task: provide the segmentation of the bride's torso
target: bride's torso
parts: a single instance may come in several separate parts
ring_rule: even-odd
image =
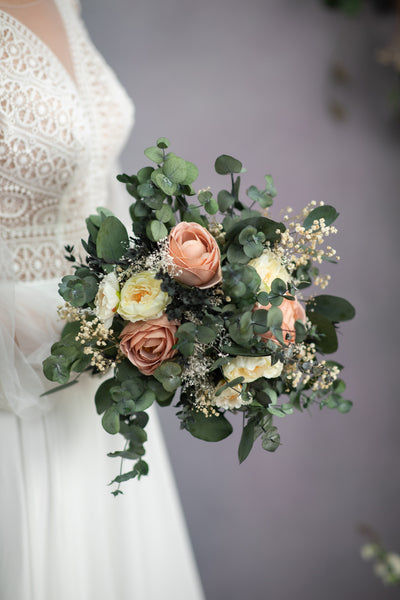
[[[61,276],[66,270],[64,244],[78,244],[85,231],[85,218],[98,207],[106,204],[110,171],[131,127],[133,110],[131,103],[112,72],[94,48],[82,23],[74,0],[54,0],[59,32],[46,40],[44,33],[40,38],[40,28],[28,27],[16,10],[0,11],[0,234],[14,256],[14,269],[18,280],[46,279]]]

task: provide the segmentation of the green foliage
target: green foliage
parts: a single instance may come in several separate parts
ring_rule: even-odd
[[[223,154],[216,159],[215,164],[215,169],[217,173],[223,175],[227,174],[242,173],[242,163],[238,160],[228,155]]]
[[[154,372],[154,376],[162,385],[167,392],[174,392],[181,384],[181,376],[182,370],[179,364],[171,361],[166,361],[159,366]]]
[[[275,426],[270,426],[264,433],[262,437],[262,445],[263,449],[269,452],[275,452],[280,444],[280,436],[278,430]]]
[[[129,246],[129,237],[125,227],[115,216],[108,216],[102,223],[97,234],[96,247],[98,257],[103,259],[107,262],[114,263],[118,261],[124,254]]]
[[[359,13],[365,4],[365,0],[322,0],[323,2],[328,8],[341,10],[346,13],[350,15],[355,15]]]
[[[103,415],[102,420],[102,425],[106,432],[113,435],[119,433],[120,429],[120,415],[117,406],[112,406],[107,408]]]
[[[60,384],[65,384],[68,382],[70,375],[70,361],[66,358],[58,356],[48,356],[43,362],[43,369],[45,377],[51,381],[56,382]]]
[[[83,277],[79,277],[75,275],[68,275],[63,277],[58,289],[59,293],[65,301],[70,303],[73,307],[83,307],[89,305],[94,299],[97,293],[98,283],[96,278],[92,275],[88,275]]]
[[[329,295],[316,295],[307,304],[307,309],[309,306],[309,310],[320,314],[333,322],[339,322],[353,319],[355,315],[355,309],[348,301],[340,297]]]
[[[255,425],[253,421],[249,421],[243,428],[239,446],[238,451],[239,462],[242,463],[248,456],[253,446],[254,442]]]
[[[329,205],[323,205],[317,207],[310,212],[303,222],[303,226],[307,229],[311,228],[313,224],[314,220],[318,220],[324,217],[325,221],[325,225],[328,226],[332,224],[336,219],[339,215],[335,208]]]
[[[222,413],[217,416],[214,415],[206,416],[201,412],[192,411],[191,415],[186,424],[186,428],[192,436],[208,442],[217,442],[223,440],[231,434],[233,430],[232,426]]]
[[[336,330],[331,320],[316,312],[307,312],[307,316],[315,327],[318,335],[317,339],[315,341],[318,350],[323,353],[332,353],[336,352],[338,345]]]
[[[118,487],[111,493],[119,495],[121,483],[148,474],[148,465],[144,460],[149,408],[156,402],[162,406],[170,405],[183,382],[182,390],[176,399],[181,426],[195,437],[208,441],[221,441],[231,434],[232,426],[226,418],[226,412],[242,413],[243,425],[238,451],[239,462],[246,460],[257,438],[266,451],[273,452],[280,446],[280,435],[273,421],[316,403],[345,414],[351,407],[351,402],[343,398],[345,384],[316,362],[299,360],[293,343],[288,343],[286,331],[282,331],[283,315],[280,307],[283,301],[293,301],[299,288],[306,288],[319,273],[311,261],[298,267],[289,283],[277,278],[272,281],[270,292],[260,291],[261,278],[249,262],[280,242],[285,225],[261,215],[259,210],[272,206],[276,191],[271,175],[266,175],[264,190],[253,185],[247,188],[248,207],[240,200],[241,174],[245,172],[240,160],[225,154],[215,160],[215,172],[228,176],[227,188],[214,193],[207,189],[197,192],[198,203],[189,199],[196,194],[193,185],[198,175],[197,166],[170,152],[168,138],[159,138],[155,145],[147,147],[144,154],[151,163],[132,175],[122,174],[116,178],[126,186],[129,197],[133,236],[131,240],[124,225],[107,209],[100,208],[86,219],[88,239],[82,242],[87,253],[86,264],[79,264],[70,246],[65,247],[74,273],[63,278],[59,286],[60,295],[75,308],[85,310],[85,318],[94,318],[95,300],[99,284],[105,274],[116,270],[122,286],[128,273],[159,264],[165,248],[163,241],[177,222],[195,222],[206,228],[216,239],[221,255],[222,282],[207,289],[180,284],[170,272],[168,264],[154,269],[162,290],[170,299],[165,311],[166,318],[180,323],[175,335],[175,356],[159,365],[151,376],[145,376],[125,357],[121,362],[118,350],[120,333],[127,323],[118,313],[114,315],[112,330],[105,347],[92,338],[80,344],[80,322],[68,323],[43,366],[45,375],[64,389],[73,384],[71,374],[88,370],[103,370],[102,364],[91,366],[92,355],[84,353],[85,346],[91,346],[106,359],[117,363],[112,377],[102,381],[95,395],[95,405],[105,431],[112,435],[121,434],[126,446],[108,455],[121,461],[120,474],[111,482]],[[354,307],[344,299],[320,294],[307,303],[307,315],[312,325],[297,320],[294,325],[296,343],[314,343],[321,354],[337,350],[337,323],[354,318]],[[227,382],[222,368],[234,357],[267,357],[273,366],[278,361],[295,365],[305,376],[296,387],[286,375],[269,379],[264,376],[247,383],[242,375]],[[314,219],[324,219],[328,226],[339,216],[333,207],[324,205],[314,209],[304,220],[304,228],[311,228]],[[206,414],[198,409],[196,393],[211,393],[219,414]],[[229,388],[234,388],[243,404],[227,412],[217,406]],[[187,369],[196,369],[197,359],[202,366],[197,375],[206,379],[200,390],[184,376]],[[321,389],[313,385],[323,373],[325,386]],[[123,473],[123,463],[127,460],[133,461],[132,468]],[[326,366],[341,366],[327,360]],[[272,340],[263,336],[271,332]]]
[[[223,281],[223,289],[225,294],[233,299],[231,300],[241,306],[253,304],[261,282],[261,280],[256,270],[249,265],[227,264],[222,267]]]

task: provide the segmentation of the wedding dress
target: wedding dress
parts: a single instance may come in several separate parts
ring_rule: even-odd
[[[155,412],[151,412],[148,428],[147,458],[151,468],[148,477],[124,484],[124,496],[113,497],[107,484],[118,473],[119,463],[105,454],[121,447],[122,440],[104,433],[94,407],[94,393],[100,381],[83,376],[78,385],[42,399],[39,394],[53,385],[41,376],[41,363],[59,334],[62,325],[56,318],[56,308],[61,299],[57,294],[57,282],[69,265],[64,259],[64,244],[78,244],[85,235],[84,218],[99,206],[113,206],[111,179],[115,177],[114,162],[128,133],[133,112],[127,96],[90,41],[73,0],[55,0],[70,44],[75,77],[71,76],[55,54],[28,27],[0,9],[0,474],[0,600],[200,600],[203,596]]]

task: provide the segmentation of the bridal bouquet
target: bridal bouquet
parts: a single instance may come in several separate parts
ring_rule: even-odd
[[[355,309],[344,299],[326,294],[305,296],[304,292],[312,283],[324,289],[330,277],[319,273],[321,262],[335,262],[335,250],[325,242],[336,230],[332,225],[339,213],[330,205],[311,203],[296,218],[288,208],[280,223],[270,218],[269,211],[276,193],[271,175],[266,175],[264,188],[248,187],[246,205],[240,197],[241,174],[245,172],[240,161],[226,154],[216,158],[215,171],[228,177],[229,189],[222,189],[215,197],[209,188],[196,193],[193,184],[198,174],[196,166],[168,151],[169,141],[161,137],[155,146],[145,150],[146,157],[155,165],[141,168],[136,175],[118,175],[133,200],[129,210],[132,223],[131,233],[108,209],[100,208],[87,218],[88,240],[82,242],[87,255],[84,261],[77,258],[72,247],[65,247],[74,273],[63,277],[58,290],[65,302],[59,315],[67,321],[61,337],[44,363],[45,377],[65,387],[74,383],[81,372],[103,373],[113,370],[113,375],[101,382],[94,400],[104,428],[109,434],[120,434],[126,439],[124,448],[109,455],[134,461],[132,469],[115,477],[118,495],[120,482],[147,474],[148,466],[144,459],[148,408],[155,402],[165,407],[175,400],[181,427],[204,441],[220,441],[233,431],[227,415],[241,414],[242,433],[239,448],[239,461],[245,460],[258,437],[264,449],[273,453],[281,443],[275,420],[317,404],[346,413],[352,404],[341,396],[346,384],[338,377],[343,366],[322,356],[337,351],[337,323],[353,318]],[[70,382],[71,373],[78,374]]]

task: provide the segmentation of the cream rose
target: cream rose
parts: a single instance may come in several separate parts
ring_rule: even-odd
[[[290,280],[290,276],[280,259],[273,251],[266,249],[261,256],[250,260],[248,264],[256,270],[261,279],[260,290],[269,293],[271,289],[271,285],[274,279],[279,278],[283,280],[287,284]]]
[[[178,321],[169,321],[165,314],[162,317],[146,321],[139,321],[134,323],[130,323],[122,330],[120,346],[121,350],[134,365],[145,375],[151,375],[162,362],[168,360],[174,356],[177,352],[173,347],[176,342],[175,334],[179,325]]]
[[[231,381],[242,376],[244,377],[244,382],[251,382],[261,377],[265,377],[269,379],[278,377],[281,373],[284,365],[279,361],[272,366],[270,356],[260,357],[253,357],[237,356],[222,367],[223,373],[227,381]]]
[[[209,288],[221,282],[222,278],[220,260],[220,251],[217,242],[205,227],[193,222],[182,222],[172,228],[169,237],[169,252],[173,263],[169,268],[170,275],[183,284],[204,289]]]
[[[246,403],[244,403],[241,397],[242,385],[237,385],[234,389],[229,387],[224,390],[218,395],[214,395],[212,399],[212,403],[213,405],[226,410],[235,409],[239,408]],[[216,390],[227,382],[221,380],[217,386]]]
[[[104,324],[107,329],[111,327],[112,322],[120,301],[120,289],[118,280],[115,272],[113,271],[106,275],[105,275],[99,286],[95,301],[95,314]]]
[[[143,320],[154,319],[160,317],[163,313],[170,300],[168,294],[161,290],[161,284],[160,280],[156,279],[154,272],[148,271],[142,271],[130,277],[125,283],[121,291],[121,300],[118,308],[118,312],[123,318],[132,322]]]

